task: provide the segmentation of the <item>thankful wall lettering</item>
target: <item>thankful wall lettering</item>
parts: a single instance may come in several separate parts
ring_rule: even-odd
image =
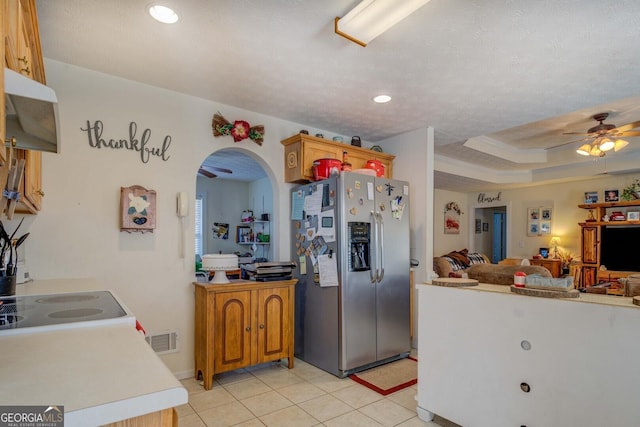
[[[102,137],[103,131],[103,122],[97,119],[92,126],[88,119],[86,128],[79,128],[87,133],[89,146],[100,149],[104,148],[133,150],[140,154],[140,159],[143,163],[147,163],[151,156],[159,157],[164,161],[168,160],[170,156],[166,155],[171,142],[171,135],[166,135],[163,141],[161,148],[147,146],[151,135],[151,130],[147,128],[142,133],[140,139],[137,138],[137,126],[136,122],[131,122],[129,126],[129,134],[128,139],[107,139]]]

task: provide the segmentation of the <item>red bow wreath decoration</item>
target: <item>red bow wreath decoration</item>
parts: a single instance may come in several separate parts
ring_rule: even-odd
[[[227,135],[231,135],[236,143],[248,138],[260,145],[262,145],[264,134],[264,125],[259,125],[250,127],[249,123],[243,120],[237,120],[232,124],[228,121],[219,113],[215,113],[213,117],[212,125],[214,137]]]

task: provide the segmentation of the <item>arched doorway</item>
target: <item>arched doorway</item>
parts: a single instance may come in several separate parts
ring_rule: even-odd
[[[242,261],[250,260],[273,261],[275,226],[272,220],[274,209],[273,185],[262,160],[252,152],[237,148],[224,148],[213,153],[204,160],[199,168],[196,181],[195,232],[195,250],[198,255],[209,253],[236,253]],[[243,216],[247,216],[248,212],[252,212],[252,217],[257,221],[243,222]]]

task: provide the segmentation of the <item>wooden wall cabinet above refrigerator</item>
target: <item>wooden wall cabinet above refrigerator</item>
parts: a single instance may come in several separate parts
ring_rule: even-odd
[[[346,151],[353,170],[363,168],[368,160],[378,160],[385,166],[385,178],[393,178],[393,155],[375,151],[304,134],[298,134],[281,141],[284,146],[285,183],[305,183],[313,180],[313,162],[318,159],[325,158],[332,158],[342,160],[344,151]]]

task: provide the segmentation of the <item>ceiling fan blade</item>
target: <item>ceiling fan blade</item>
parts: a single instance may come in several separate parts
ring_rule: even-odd
[[[559,144],[554,146],[548,147],[546,148],[547,150],[557,148],[571,144],[572,144],[590,139],[590,137],[587,137],[579,139]]]
[[[614,135],[617,137],[629,137],[640,136],[640,131],[627,131]]]
[[[589,136],[593,135],[592,133],[574,132],[563,132],[563,135],[578,135]]]
[[[620,132],[624,132],[640,127],[640,121],[636,121],[625,125],[620,126],[614,129],[614,130],[618,132],[618,136],[620,133]]]
[[[217,175],[203,168],[199,168],[198,173],[209,178],[216,178],[217,176]]]
[[[231,174],[233,173],[232,170],[225,168],[217,167],[213,166],[209,166],[208,168],[219,172]]]

